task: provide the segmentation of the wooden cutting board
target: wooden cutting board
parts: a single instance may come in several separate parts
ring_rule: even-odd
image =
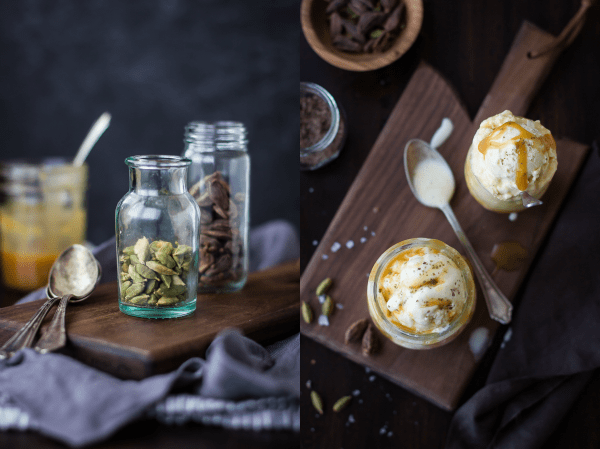
[[[500,72],[475,119],[471,121],[454,92],[441,75],[424,63],[419,66],[393,111],[341,205],[301,278],[301,300],[308,302],[314,310],[321,310],[314,289],[324,277],[331,277],[335,282],[329,294],[344,308],[335,310],[329,326],[301,323],[302,333],[448,410],[455,408],[478,363],[477,359],[469,348],[469,338],[474,330],[482,327],[489,330],[489,343],[500,324],[490,319],[479,285],[476,310],[471,323],[457,339],[445,346],[423,351],[405,349],[380,336],[384,343],[380,354],[368,357],[362,355],[360,345],[344,345],[344,331],[355,320],[369,316],[366,295],[368,274],[380,254],[397,242],[414,237],[437,238],[466,254],[441,211],[423,206],[417,202],[409,188],[404,174],[403,153],[406,142],[414,137],[429,141],[445,116],[454,122],[454,133],[439,150],[450,164],[457,181],[456,191],[451,204],[465,232],[489,272],[495,271],[490,255],[494,244],[506,241],[517,241],[529,251],[526,262],[518,271],[493,273],[494,279],[508,298],[513,299],[529,268],[587,154],[588,146],[564,139],[557,139],[558,169],[543,200],[545,204],[520,213],[516,221],[511,222],[506,215],[487,211],[470,196],[464,178],[464,162],[471,140],[481,121],[506,109],[518,115],[526,115],[528,105],[556,58],[556,53],[530,60],[526,53],[552,41],[554,37],[526,22],[522,26]],[[336,252],[331,249],[335,242],[342,245]],[[345,246],[348,241],[354,242],[352,249]]]
[[[205,351],[217,333],[226,327],[237,327],[243,334],[260,343],[269,342],[298,331],[299,303],[299,262],[295,261],[249,275],[247,284],[242,291],[229,294],[199,295],[195,313],[183,318],[160,320],[136,318],[123,314],[118,307],[116,282],[102,285],[84,302],[69,305],[66,317],[68,343],[62,352],[101,370],[125,379],[141,379],[154,374],[167,372],[177,368],[182,362],[193,356],[204,356]],[[45,300],[31,302],[0,309],[0,345],[8,340],[37,310]],[[50,311],[44,322],[42,332],[47,326],[54,312]]]

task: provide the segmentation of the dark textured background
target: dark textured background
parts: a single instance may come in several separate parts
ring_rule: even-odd
[[[128,189],[128,176],[124,158],[136,154],[182,154],[184,125],[192,120],[239,120],[247,125],[252,166],[251,181],[251,224],[256,225],[273,218],[284,218],[299,226],[298,119],[297,105],[299,76],[298,43],[298,22],[299,0],[213,0],[57,1],[25,0],[0,2],[0,161],[21,157],[60,156],[72,158],[92,124],[106,110],[112,114],[111,125],[87,158],[90,169],[88,200],[88,240],[97,245],[114,234],[114,212],[116,204]]]

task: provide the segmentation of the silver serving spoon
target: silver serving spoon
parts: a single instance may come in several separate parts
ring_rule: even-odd
[[[81,245],[75,245],[71,246],[59,256],[62,263],[53,265],[50,273],[47,293],[54,298],[60,298],[60,302],[49,326],[34,348],[37,352],[44,353],[53,351],[62,347],[66,344],[66,334],[65,321],[66,309],[68,302],[80,302],[87,298],[92,292],[101,278],[101,271],[99,263],[88,249]]]
[[[72,302],[83,300],[92,292],[100,278],[101,274],[100,265],[89,250],[81,245],[73,245],[63,252],[52,265],[50,276],[46,292],[48,299],[40,308],[33,317],[0,348],[0,358],[9,357],[22,348],[31,347],[43,320],[54,304],[62,298],[50,292],[61,292],[65,285],[71,285],[78,284],[69,292],[78,299],[71,299]],[[64,315],[65,303],[61,317],[59,313],[60,309],[55,313],[51,326],[46,332],[45,337],[53,327],[54,322],[61,319],[64,327]]]
[[[449,204],[455,190],[455,181],[451,169],[445,160],[436,150],[449,136],[454,128],[450,119],[444,118],[440,127],[434,134],[430,144],[418,139],[410,140],[406,145],[404,153],[404,163],[407,180],[410,187],[417,200],[426,206],[439,208],[445,215],[457,236],[463,245],[472,264],[476,275],[481,285],[488,309],[491,318],[505,325],[511,321],[512,305],[498,288],[484,267],[459,224]]]

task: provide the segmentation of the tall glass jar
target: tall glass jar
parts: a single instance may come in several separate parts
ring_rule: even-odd
[[[188,315],[196,310],[199,231],[200,212],[196,203],[187,190],[187,171],[191,161],[177,156],[131,156],[124,161],[129,166],[129,191],[118,204],[116,210],[116,245],[119,274],[119,307],[123,313],[133,316],[147,318],[173,318]]]
[[[86,211],[85,202],[88,174],[87,165],[75,166],[64,160],[52,159],[41,161],[10,161],[0,164],[0,258],[3,282],[6,287],[23,291],[33,290],[46,285],[50,269],[55,260],[65,249],[74,244],[84,244],[86,230]]]
[[[199,279],[198,284],[199,292],[233,292],[241,289],[246,282],[248,271],[249,186],[250,170],[250,160],[247,151],[246,129],[242,123],[226,121],[221,121],[216,123],[192,122],[186,126],[184,143],[185,147],[184,156],[192,161],[188,179],[191,193],[201,210]]]

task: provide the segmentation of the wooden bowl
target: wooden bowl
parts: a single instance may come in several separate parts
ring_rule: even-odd
[[[370,71],[386,66],[400,58],[411,46],[415,41],[422,26],[423,14],[423,5],[422,0],[404,0],[406,7],[406,26],[389,49],[384,52],[370,53],[349,53],[338,50],[332,44],[325,12],[328,2],[324,0],[302,0],[301,9],[301,23],[304,35],[312,49],[324,60],[334,66],[351,71]]]

